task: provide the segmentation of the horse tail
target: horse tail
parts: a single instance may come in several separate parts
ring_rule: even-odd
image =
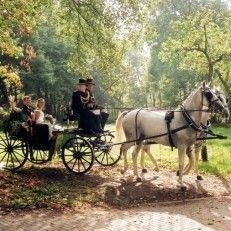
[[[117,118],[115,127],[116,131],[115,129],[115,135],[114,144],[122,142],[124,137],[124,132],[122,124],[122,121],[123,117],[130,111],[125,111],[120,114],[119,115]],[[119,150],[121,146],[121,144],[119,145],[114,145],[112,148],[112,152],[119,152]]]

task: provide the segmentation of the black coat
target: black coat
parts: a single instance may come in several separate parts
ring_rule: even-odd
[[[33,108],[31,108],[31,107],[24,104],[23,104],[22,108],[22,112],[27,115],[27,116],[31,118],[31,112],[33,112]]]
[[[75,92],[73,92],[72,97],[72,102],[71,106],[74,114],[82,114],[86,109],[86,105],[88,101],[88,94],[84,93],[86,92],[77,91]]]

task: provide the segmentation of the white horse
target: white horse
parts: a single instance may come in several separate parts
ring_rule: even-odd
[[[203,141],[196,141],[194,145],[194,153],[190,153],[192,154],[188,156],[189,158],[189,162],[185,169],[185,170],[184,174],[188,174],[190,170],[194,167],[196,176],[198,180],[202,180],[202,178],[198,173],[198,168],[199,156],[201,152],[201,149],[203,145]],[[220,101],[225,109],[227,113],[224,114],[228,117],[230,116],[229,108],[228,107],[226,98],[224,92],[218,89],[215,89],[214,91]],[[206,125],[207,121],[206,120],[206,115],[203,117],[204,121],[202,121],[202,124]]]
[[[203,178],[198,173],[198,166],[199,156],[204,141],[196,141],[193,147],[189,147],[186,151],[186,153],[189,158],[189,162],[185,168],[183,174],[188,174],[193,167],[194,167],[196,176],[197,176],[197,180],[202,180]],[[141,164],[142,172],[147,172],[147,171],[144,165],[144,161],[145,153],[147,153],[147,154],[155,166],[154,170],[159,171],[159,168],[157,163],[150,150],[150,145],[143,145],[141,149]],[[230,114],[227,104],[226,99],[224,92],[217,88],[216,88],[212,91],[215,93],[222,104],[224,108],[228,109],[228,114]],[[207,120],[208,121],[211,114],[206,112],[203,112],[201,124],[205,126],[206,128],[207,124]],[[205,134],[201,134],[202,137]]]
[[[209,109],[213,106],[216,112],[228,114],[220,102],[218,98],[204,83],[203,86],[195,90],[184,102],[182,107],[175,110],[174,117],[171,122],[171,135],[173,143],[178,150],[179,168],[179,182],[181,187],[185,189],[182,179],[184,164],[184,159],[187,148],[194,144],[201,130],[200,122],[202,119],[202,111]],[[124,156],[124,174],[128,168],[127,158],[126,154],[129,148],[135,145],[132,155],[134,171],[134,173],[139,181],[140,179],[137,169],[137,156],[143,144],[143,140],[151,140],[152,142],[168,146],[171,146],[166,125],[165,116],[163,113],[156,112],[152,112],[145,110],[134,110],[132,111],[120,114],[116,122],[115,143],[121,142],[122,134],[124,132],[126,140],[127,141],[120,146],[121,151]],[[119,147],[116,144],[113,148]],[[152,137],[152,139],[148,138]]]

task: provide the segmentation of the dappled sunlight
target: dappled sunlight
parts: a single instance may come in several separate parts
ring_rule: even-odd
[[[187,230],[194,230],[213,231],[214,229],[207,227],[204,225],[186,216],[179,214],[171,214],[167,212],[139,212],[135,214],[137,215],[129,215],[122,218],[113,220],[109,223],[107,227],[111,230],[135,230],[139,229],[146,230],[161,230],[159,231],[170,230],[178,231]]]

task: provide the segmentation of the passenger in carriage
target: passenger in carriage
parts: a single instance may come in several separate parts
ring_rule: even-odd
[[[45,120],[45,116],[43,111],[45,106],[45,100],[43,98],[39,98],[37,101],[36,105],[36,109],[34,111],[34,120],[36,124],[47,124],[49,128],[49,139],[51,139],[53,135],[52,136],[52,131],[53,131],[51,123],[47,123]]]
[[[23,105],[21,109],[21,110],[24,114],[28,116],[29,117],[25,120],[34,120],[34,111],[32,107],[31,106],[31,97],[29,96],[24,96],[23,99]]]
[[[88,78],[86,81],[87,84],[86,91],[87,92],[89,96],[89,100],[87,104],[87,107],[92,110],[99,110],[99,117],[102,130],[104,129],[106,122],[108,118],[109,114],[104,111],[104,107],[100,105],[97,105],[95,101],[95,98],[93,94],[93,90],[95,83],[94,83],[92,78]]]
[[[97,115],[94,114],[91,110],[91,105],[89,102],[90,95],[86,92],[86,80],[82,79],[79,79],[78,89],[72,94],[72,102],[71,106],[74,114],[76,115],[76,114],[80,115],[79,127],[83,128],[86,132],[92,135],[98,134],[102,131],[100,121]]]

